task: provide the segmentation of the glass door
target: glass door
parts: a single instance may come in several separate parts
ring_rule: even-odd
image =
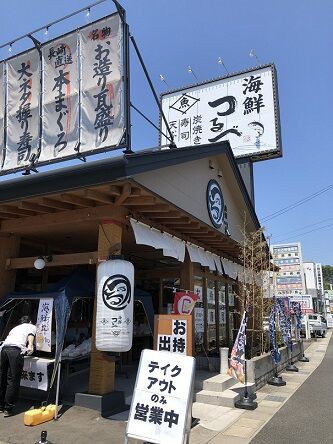
[[[215,281],[208,279],[207,282],[207,324],[206,328],[207,336],[207,353],[217,352],[217,344],[216,339],[217,339],[216,316],[216,300],[215,285]]]
[[[226,287],[225,283],[219,281],[217,282],[218,296],[218,343],[219,347],[226,346],[227,344],[227,318],[226,295]]]
[[[194,317],[195,339],[195,351],[198,355],[203,353],[204,341],[204,332],[205,318],[204,311],[203,288],[203,279],[200,277],[194,277],[194,293],[199,297],[195,305],[194,312]]]

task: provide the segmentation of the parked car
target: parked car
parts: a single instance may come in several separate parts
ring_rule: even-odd
[[[322,315],[318,314],[309,314],[308,317],[309,322],[309,326],[311,337],[315,337],[320,336],[323,338],[326,336],[327,328],[327,322],[325,318]],[[305,325],[304,323],[302,324],[301,335],[305,337]]]

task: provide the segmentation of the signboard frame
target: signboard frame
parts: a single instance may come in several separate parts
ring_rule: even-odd
[[[130,73],[129,50],[129,27],[122,15],[118,12],[114,12],[82,26],[63,34],[59,35],[52,39],[46,41],[37,46],[29,48],[10,57],[0,60],[0,64],[3,63],[4,69],[4,76],[5,84],[7,85],[6,63],[35,49],[39,52],[44,47],[60,39],[66,38],[72,34],[77,34],[81,31],[97,23],[115,16],[119,16],[121,31],[122,49],[120,52],[122,74],[121,79],[123,87],[123,91],[121,97],[121,104],[124,116],[124,129],[122,137],[118,145],[93,149],[89,151],[81,152],[80,151],[76,154],[40,162],[32,163],[31,165],[14,168],[3,171],[0,170],[0,177],[19,172],[33,170],[38,168],[76,159],[83,161],[89,156],[125,148],[125,151],[131,152],[131,146],[130,103],[130,86],[129,79]],[[3,154],[5,157],[7,134],[6,128],[8,123],[7,112],[5,112],[3,134],[4,132],[4,147]],[[39,134],[39,151],[42,146],[42,133],[43,125],[40,121]],[[43,68],[41,65],[40,80],[42,90],[43,87],[43,76],[42,72]],[[40,115],[42,120],[42,109],[40,103]],[[81,107],[81,97],[78,105]],[[6,99],[5,107],[7,107],[7,97]],[[78,81],[81,83],[80,76]],[[80,90],[79,96],[82,96]]]
[[[140,377],[140,373],[145,353],[153,353],[156,357],[156,354],[162,354],[163,356],[174,355],[174,354],[168,352],[152,350],[146,349],[142,351],[137,373],[135,385],[133,392],[133,396],[132,400],[126,429],[125,434],[124,444],[128,444],[128,438],[142,440],[145,442],[149,441],[150,443],[161,444],[163,443],[160,441],[152,441],[151,438],[133,434],[127,432],[130,426],[130,419],[133,413],[135,396],[137,390]],[[192,412],[191,403],[192,405],[194,387],[195,375],[195,358],[190,356],[184,356],[185,359],[192,359],[191,371],[190,380],[189,388],[185,403],[186,403],[186,416],[184,424],[182,431],[182,442],[176,442],[176,444],[184,444],[189,442],[189,436],[191,428]]]
[[[247,153],[243,155],[237,155],[235,159],[248,159],[253,162],[261,161],[275,158],[279,158],[283,156],[281,132],[281,124],[279,108],[278,86],[276,69],[274,63],[268,63],[263,65],[259,65],[255,67],[231,73],[227,75],[200,82],[169,90],[160,94],[160,103],[163,108],[163,98],[168,95],[178,93],[186,93],[193,88],[209,86],[212,83],[221,81],[230,80],[234,77],[245,75],[249,75],[258,70],[270,68],[272,76],[273,95],[274,115],[275,119],[276,149],[265,150],[257,154],[251,153]],[[162,125],[163,121],[161,112],[159,118],[160,130],[158,143],[160,147],[162,143]],[[200,144],[194,146],[200,147]],[[202,143],[206,145],[206,142]]]

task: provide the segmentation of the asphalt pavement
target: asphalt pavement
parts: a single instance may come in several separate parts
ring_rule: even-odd
[[[253,444],[265,444],[269,443],[276,444],[333,444],[333,334],[323,360],[319,366],[307,379],[292,396],[278,411],[250,442]],[[316,353],[323,353],[325,350],[316,350]]]

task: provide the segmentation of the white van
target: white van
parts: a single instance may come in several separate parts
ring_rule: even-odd
[[[327,322],[325,318],[322,315],[318,314],[309,314],[308,317],[311,336],[315,337],[320,336],[323,338],[326,336],[327,328]]]

